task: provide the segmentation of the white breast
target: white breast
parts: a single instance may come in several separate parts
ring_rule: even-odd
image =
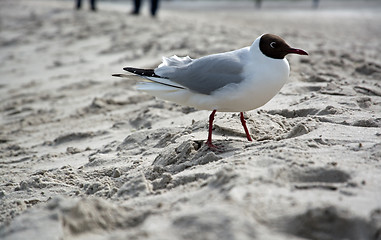
[[[264,105],[276,95],[287,81],[289,74],[289,65],[287,59],[273,59],[263,56],[264,57],[257,58],[245,66],[245,80],[239,84],[234,84],[228,85],[212,94],[212,97],[216,100],[206,109],[210,110],[217,109],[218,111],[233,112],[237,112],[253,110]]]

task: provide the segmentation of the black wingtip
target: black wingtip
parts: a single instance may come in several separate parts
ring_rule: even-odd
[[[144,77],[156,77],[161,78],[161,77],[155,74],[154,69],[144,69],[128,67],[126,67],[122,69],[124,70],[134,74]]]

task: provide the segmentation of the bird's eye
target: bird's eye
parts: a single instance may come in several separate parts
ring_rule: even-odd
[[[271,42],[270,45],[271,48],[275,48],[276,42]]]

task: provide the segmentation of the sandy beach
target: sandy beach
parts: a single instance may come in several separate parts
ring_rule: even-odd
[[[88,1],[84,1],[84,8],[76,12],[73,1],[0,0],[0,239],[8,240],[25,239],[96,239],[220,239],[254,239],[381,240],[381,56],[381,1],[349,1],[345,6],[336,1],[322,1],[319,9],[310,8],[311,2],[290,2],[277,7],[276,3],[263,1],[263,9],[255,9],[253,2],[223,3],[215,6],[173,2],[163,2],[156,19],[149,17],[147,0],[140,16],[130,16],[131,4],[100,2],[96,13],[88,11]],[[291,67],[290,80],[267,105],[246,113],[248,127],[254,141],[247,142],[237,113],[217,113],[213,132],[214,142],[221,151],[212,151],[204,144],[207,137],[208,118],[210,113],[156,99],[134,88],[139,78],[121,79],[110,76],[128,66],[150,68],[160,64],[162,56],[190,56],[194,58],[249,46],[262,33],[273,33],[283,37],[290,45],[307,50],[310,56],[287,56]]]

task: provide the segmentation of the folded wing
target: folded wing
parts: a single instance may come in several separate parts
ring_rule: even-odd
[[[246,58],[247,59],[249,51],[247,47],[236,51],[235,51],[211,55],[194,60],[188,57],[181,58],[174,56],[170,58],[164,58],[162,64],[154,70],[154,73],[159,76],[167,79],[197,93],[208,94],[229,84],[237,84],[244,80],[243,71]]]
[[[245,61],[248,57],[249,51],[248,47],[239,50],[218,54],[210,55],[197,59],[192,59],[188,56],[184,57],[173,56],[169,58],[163,58],[163,62],[155,69],[142,69],[127,67],[124,70],[138,75],[158,84],[177,89],[187,89],[194,92],[209,95],[213,92],[229,84],[237,84],[244,80],[243,72]]]

